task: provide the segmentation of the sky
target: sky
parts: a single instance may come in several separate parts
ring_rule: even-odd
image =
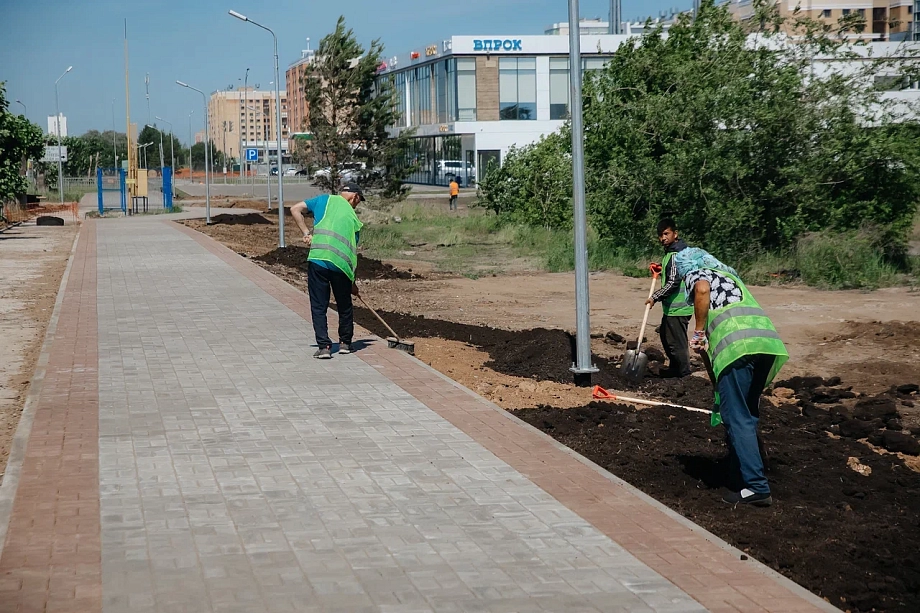
[[[340,14],[364,46],[378,37],[384,43],[387,55],[399,54],[454,35],[540,35],[551,23],[567,21],[568,5],[564,0],[462,0],[445,4],[431,0],[348,0],[317,2],[303,0],[0,0],[0,81],[6,81],[7,98],[14,113],[23,112],[16,99],[26,104],[28,118],[47,131],[47,117],[55,114],[55,81],[71,64],[74,69],[58,82],[60,111],[67,117],[69,135],[79,135],[91,129],[126,131],[124,36],[127,19],[131,121],[142,127],[148,120],[145,78],[149,72],[149,121],[168,129],[156,116],[170,121],[181,141],[188,141],[190,111],[193,131],[203,130],[204,105],[200,94],[175,84],[179,79],[206,92],[241,85],[247,67],[250,83],[266,90],[274,80],[272,36],[267,32],[228,15],[230,8],[274,30],[278,38],[281,85],[284,89],[284,69],[299,58],[308,41],[314,50],[322,37],[331,32]],[[645,18],[672,7],[689,9],[693,0],[623,0],[623,16],[627,19]],[[608,19],[609,0],[580,0],[581,17]]]

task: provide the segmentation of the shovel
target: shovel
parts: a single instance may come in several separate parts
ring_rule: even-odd
[[[636,348],[633,350],[627,350],[624,356],[621,366],[621,373],[625,378],[638,383],[643,379],[647,368],[648,358],[646,354],[641,351],[641,347],[648,319],[652,305],[647,304],[639,334]],[[652,297],[661,272],[661,266],[653,263],[649,268],[653,276],[650,290],[648,298]]]

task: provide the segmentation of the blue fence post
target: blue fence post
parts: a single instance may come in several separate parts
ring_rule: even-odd
[[[120,199],[121,209],[124,214],[127,214],[127,208],[126,179],[127,171],[123,168],[118,170],[119,174],[120,192]]]
[[[166,206],[166,208],[171,210],[173,207],[173,200],[172,177],[173,169],[170,167],[163,167],[163,183],[164,199]]]
[[[102,168],[97,168],[96,179],[97,177],[97,195],[98,211],[100,215],[104,214],[103,182],[103,173]]]

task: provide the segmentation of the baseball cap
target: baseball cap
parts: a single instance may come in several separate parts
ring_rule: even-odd
[[[347,192],[354,193],[359,195],[361,201],[366,201],[362,190],[357,183],[353,182],[348,182],[342,187],[341,192]]]

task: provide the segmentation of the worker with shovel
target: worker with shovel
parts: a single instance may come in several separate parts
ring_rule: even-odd
[[[717,401],[716,408],[726,429],[733,469],[741,478],[741,490],[723,496],[724,502],[768,506],[773,503],[758,442],[759,405],[762,392],[773,380],[788,358],[788,354],[773,324],[737,275],[726,267],[703,267],[686,271],[681,257],[678,262],[679,272],[683,276],[695,314],[695,331],[689,343],[691,348],[701,353],[711,363]]]
[[[293,219],[303,233],[303,240],[310,248],[308,259],[308,287],[313,325],[318,348],[313,357],[320,359],[332,359],[332,342],[328,335],[327,313],[331,293],[335,296],[339,319],[339,354],[351,353],[354,330],[352,295],[359,296],[355,278],[357,263],[357,246],[362,225],[353,210],[365,198],[361,189],[356,183],[345,183],[339,195],[325,194],[293,206],[291,210]],[[309,232],[304,219],[304,211],[310,211],[314,217],[313,233]]]
[[[661,266],[664,274],[661,278],[661,287],[645,303],[652,306],[656,303],[661,303],[663,313],[659,331],[660,338],[664,351],[668,358],[668,368],[660,373],[663,377],[684,377],[691,374],[690,359],[688,340],[688,326],[694,311],[693,305],[688,302],[686,288],[682,278],[678,274],[674,255],[687,248],[687,244],[679,237],[677,226],[673,219],[665,218],[660,221],[657,227],[659,241],[666,251]]]

